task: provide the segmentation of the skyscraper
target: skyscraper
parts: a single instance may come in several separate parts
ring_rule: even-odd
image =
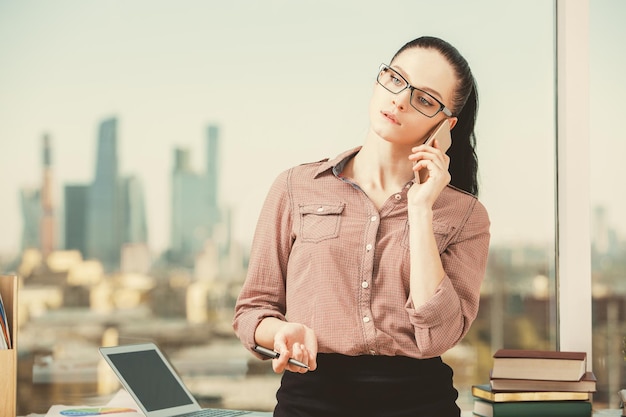
[[[207,143],[206,147],[207,152],[206,163],[206,176],[208,196],[208,203],[211,215],[210,222],[211,230],[215,224],[219,222],[218,203],[219,160],[218,156],[218,127],[214,125],[210,125],[207,129],[207,135],[206,139]]]
[[[87,224],[87,257],[99,259],[107,269],[113,269],[119,266],[121,242],[120,234],[121,230],[118,184],[117,135],[117,118],[111,118],[102,122],[99,127],[96,162],[96,170],[93,182],[89,190],[88,199]]]
[[[121,180],[120,185],[121,233],[121,244],[126,244],[131,243],[135,244],[140,243],[147,243],[148,234],[143,189],[142,183],[138,177],[134,176],[127,176]]]
[[[189,165],[190,154],[188,149],[175,149],[175,164],[172,174],[172,216],[170,249],[176,260],[188,259],[201,249],[204,242],[209,237],[208,222],[209,210],[207,189],[205,176],[193,171]]]
[[[120,177],[118,170],[117,139],[117,118],[110,118],[102,122],[99,127],[95,177],[87,192],[86,241],[87,257],[100,260],[106,270],[116,270],[120,268],[121,251],[124,244],[147,244],[147,224],[143,188],[140,180],[136,176]]]
[[[50,254],[55,249],[55,220],[54,205],[52,191],[52,152],[50,138],[48,134],[43,135],[43,174],[41,190],[41,218],[39,224],[40,246],[41,252],[44,257]]]
[[[20,190],[20,199],[23,223],[21,249],[39,249],[40,245],[39,234],[39,224],[41,216],[41,208],[40,189],[28,188],[25,187]]]
[[[22,250],[35,248],[40,250],[44,257],[51,253],[55,247],[55,227],[54,208],[52,190],[52,153],[50,137],[47,133],[42,136],[42,181],[40,186],[36,188],[22,188],[20,191],[20,198],[23,222],[22,237]]]
[[[189,263],[200,252],[207,241],[212,238],[217,225],[220,221],[220,211],[218,197],[219,170],[218,161],[218,126],[210,125],[207,130],[206,143],[206,168],[201,172],[197,172],[192,169],[190,162],[190,152],[186,149],[175,149],[175,161],[172,176],[172,217],[170,251],[175,261],[182,261]]]
[[[219,200],[220,163],[219,152],[219,128],[215,125],[209,125],[207,129],[207,135],[206,139],[207,143],[206,176],[206,184],[208,195],[208,228],[210,236],[215,240],[218,240],[217,244],[220,255],[223,255],[230,250],[230,238],[231,226],[229,221]]]
[[[64,247],[68,250],[79,250],[85,259],[87,252],[87,220],[89,192],[90,186],[86,184],[67,184],[64,190],[64,198],[65,218],[64,222],[65,234],[65,242]]]

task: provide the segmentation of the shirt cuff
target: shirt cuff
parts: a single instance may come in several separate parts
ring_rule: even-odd
[[[412,299],[410,297],[405,306],[411,322],[415,327],[424,328],[429,328],[440,325],[445,322],[458,317],[460,310],[460,302],[449,277],[446,275],[437,288],[434,295],[428,301],[418,308],[414,307]]]
[[[267,358],[252,350],[255,345],[255,334],[258,326],[262,320],[268,317],[274,317],[284,321],[286,320],[285,316],[274,310],[262,309],[254,310],[248,312],[245,317],[240,317],[239,320],[236,331],[243,345],[255,355],[260,358]]]

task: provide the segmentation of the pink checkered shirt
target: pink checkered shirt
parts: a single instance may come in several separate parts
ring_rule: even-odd
[[[319,352],[349,355],[398,355],[419,358],[439,356],[459,342],[468,331],[478,311],[481,284],[485,273],[490,235],[488,215],[483,205],[473,196],[449,185],[443,190],[433,208],[433,228],[446,275],[431,299],[419,308],[413,308],[409,291],[409,240],[407,210],[407,191],[411,183],[388,199],[379,211],[359,188],[338,176],[346,161],[357,152],[358,148],[344,152],[333,159],[298,166],[281,173],[273,184],[262,209],[253,241],[247,277],[236,304],[233,326],[245,347],[252,348],[255,330],[262,318],[273,317],[306,324],[317,334]]]

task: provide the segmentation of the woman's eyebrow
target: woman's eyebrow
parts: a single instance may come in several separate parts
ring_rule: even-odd
[[[391,67],[394,69],[404,77],[410,85],[414,87],[424,91],[436,97],[441,101],[443,98],[441,94],[436,90],[427,86],[417,86],[410,82],[407,74],[400,66],[396,65],[395,65]]]

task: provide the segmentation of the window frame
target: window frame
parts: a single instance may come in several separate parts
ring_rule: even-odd
[[[589,143],[590,139],[589,32],[589,0],[555,0],[556,54],[556,188],[556,226],[557,334],[557,349],[565,351],[587,351],[587,366],[590,371],[592,364],[592,294],[590,216],[590,172]]]

